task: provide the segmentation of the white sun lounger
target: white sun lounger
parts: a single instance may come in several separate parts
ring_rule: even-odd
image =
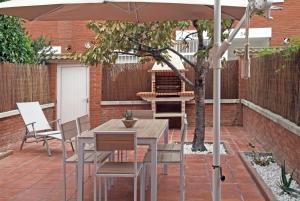
[[[53,130],[50,125],[45,116],[39,103],[40,102],[24,102],[22,103],[17,103],[17,106],[25,125],[26,131],[21,144],[20,150],[22,150],[22,148],[25,142],[34,142],[39,143],[37,142],[43,141],[46,146],[47,151],[49,156],[51,156],[51,151],[47,141],[50,139],[56,139],[60,140],[62,139],[61,132],[58,130]],[[27,141],[28,138],[33,138],[36,140],[32,141]],[[53,123],[59,121],[57,120],[54,121],[49,123]]]

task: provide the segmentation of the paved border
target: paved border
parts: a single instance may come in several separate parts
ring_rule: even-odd
[[[277,201],[277,200],[274,195],[272,191],[263,180],[259,174],[257,172],[252,166],[247,158],[246,159],[245,153],[251,153],[249,152],[238,152],[239,156],[247,170],[250,174],[252,178],[256,184],[259,190],[262,194],[266,201]]]
[[[18,115],[20,114],[18,110],[11,110],[9,111],[0,113],[0,119],[3,118],[9,117],[13,116]],[[55,106],[55,104],[53,103],[47,103],[49,104],[45,104],[41,105],[42,109],[51,108]]]

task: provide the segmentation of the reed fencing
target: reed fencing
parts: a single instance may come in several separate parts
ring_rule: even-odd
[[[3,112],[11,110],[16,109],[16,102],[38,101],[42,104],[51,102],[50,97],[49,74],[48,67],[43,65],[16,64],[2,63],[0,66],[0,112]]]
[[[151,92],[151,75],[148,71],[152,68],[153,64],[119,64],[117,65],[107,65],[103,66],[102,91],[102,101],[115,101],[136,100],[141,99],[135,94],[138,92]],[[238,98],[238,61],[229,61],[224,67],[222,71],[222,81],[221,98],[226,99],[234,99]],[[207,72],[206,81],[206,99],[213,99],[213,73],[211,69]],[[189,70],[186,75],[189,79],[194,80],[194,70],[189,68]]]
[[[258,105],[284,117],[300,126],[300,51],[292,55],[288,58],[278,54],[271,55],[271,56],[256,58],[251,61],[251,78],[245,81],[246,87],[246,99]]]

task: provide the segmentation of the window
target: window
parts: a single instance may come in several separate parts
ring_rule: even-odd
[[[123,54],[125,55],[119,55],[117,60],[116,61],[117,64],[122,64],[133,63],[137,63],[139,62],[139,58],[136,56],[131,55],[127,55]]]

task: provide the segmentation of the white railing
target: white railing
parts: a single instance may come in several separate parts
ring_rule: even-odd
[[[197,51],[198,47],[198,40],[194,39],[196,40],[189,40],[187,41],[189,44],[185,46],[185,45],[178,43],[175,48],[175,50],[182,54],[184,56],[189,60],[191,61],[195,61],[196,57],[194,57],[194,55]],[[138,63],[139,62],[139,58],[135,56],[129,55],[119,55],[119,56],[116,62],[118,64],[134,63]]]

